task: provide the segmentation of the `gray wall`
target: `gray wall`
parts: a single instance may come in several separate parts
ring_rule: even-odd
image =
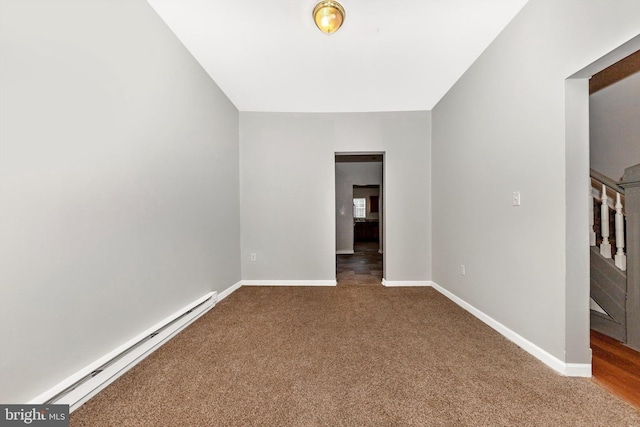
[[[588,186],[588,147],[565,147],[565,79],[633,37],[640,31],[640,2],[601,0],[579,1],[531,0],[433,110],[432,158],[433,220],[433,275],[434,281],[562,361],[588,364],[588,283],[574,283],[567,278],[569,241],[584,239],[587,228],[565,216],[573,206],[564,191],[582,178],[585,199]],[[522,207],[511,206],[513,191],[522,191]],[[460,274],[460,264],[466,264],[466,277]],[[568,295],[581,294],[580,300],[572,301]],[[574,292],[573,286],[583,287],[582,292]],[[574,165],[574,153],[581,161]]]
[[[590,160],[592,168],[614,180],[619,181],[626,168],[640,163],[640,99],[640,71],[620,81],[597,92],[590,96]]]
[[[0,402],[26,402],[211,290],[224,290],[240,280],[239,177],[238,112],[144,0],[24,1],[2,0],[0,14],[0,323]]]
[[[385,219],[386,223],[385,272],[386,280],[431,280],[430,173],[430,112],[327,114],[250,113],[241,112],[240,117],[242,268],[244,280],[335,280],[336,219],[335,212],[335,152],[385,152]],[[257,253],[257,261],[250,262],[250,253]]]
[[[354,235],[353,208],[354,185],[382,185],[382,163],[350,162],[344,162],[335,164],[336,194],[336,251],[353,251]],[[379,189],[361,189],[366,190],[375,191],[375,194],[379,194]],[[371,217],[380,218],[379,213],[369,216]]]

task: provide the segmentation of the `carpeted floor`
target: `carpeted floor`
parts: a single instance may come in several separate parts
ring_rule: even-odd
[[[589,379],[561,377],[431,288],[346,287],[243,287],[219,303],[212,310],[71,415],[71,426],[518,426],[640,426],[640,412],[604,391]]]

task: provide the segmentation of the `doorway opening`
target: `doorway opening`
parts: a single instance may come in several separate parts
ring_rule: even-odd
[[[616,340],[589,328],[612,334],[619,331],[601,327],[613,311],[609,300],[603,301],[599,283],[594,286],[594,279],[602,277],[600,265],[610,260],[599,261],[600,254],[592,248],[603,240],[608,247],[606,238],[597,239],[595,233],[597,225],[608,224],[608,210],[602,209],[604,219],[593,228],[594,194],[591,188],[584,188],[586,184],[601,175],[591,170],[591,180],[587,177],[591,167],[611,167],[611,159],[594,157],[601,148],[609,150],[610,146],[594,147],[590,142],[590,133],[592,138],[605,129],[598,121],[594,122],[592,100],[590,94],[620,81],[615,64],[628,57],[640,49],[640,35],[633,39],[576,73],[565,81],[566,119],[566,190],[567,208],[566,216],[567,236],[566,247],[567,259],[566,306],[567,314],[567,340],[566,353],[569,360],[588,360],[595,381],[615,394],[637,406],[640,401],[640,394],[626,393],[638,389],[640,378],[637,374],[637,369],[625,370],[624,366],[640,366],[639,353],[632,354],[633,330],[626,328],[626,346]],[[627,314],[617,315],[619,322],[626,317],[626,325],[640,325],[640,310],[627,310]],[[636,286],[627,286],[625,302],[640,301],[640,288]],[[621,362],[620,366],[611,366],[613,360]],[[616,185],[617,176],[610,180]],[[606,236],[610,230],[603,226]],[[607,108],[607,115],[611,112],[612,108]],[[609,258],[605,251],[603,258]],[[624,156],[626,161],[631,156]],[[624,238],[619,237],[620,244]]]
[[[384,274],[384,153],[335,153],[336,190],[335,194],[336,206],[336,278],[338,286],[381,286]]]
[[[635,118],[640,110],[637,100],[640,93],[640,49],[630,55],[593,75],[589,82],[590,164],[593,211],[590,216],[594,223],[591,233],[591,312],[590,316],[593,377],[599,384],[640,408],[640,327],[634,319],[634,312],[640,312],[640,299],[635,295],[638,281],[633,274],[627,275],[627,259],[636,253],[632,236],[636,234],[637,222],[626,220],[634,216],[633,190],[624,183],[629,177],[625,171],[640,164],[640,153],[637,146],[640,129]],[[629,259],[629,263],[638,263],[637,259]]]

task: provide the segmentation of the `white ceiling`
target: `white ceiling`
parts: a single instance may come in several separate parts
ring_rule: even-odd
[[[346,18],[342,28],[332,35],[323,34],[315,27],[311,15],[316,0],[147,0],[240,111],[295,112],[357,112],[431,110],[464,72],[525,4],[527,0],[340,0],[346,11]]]

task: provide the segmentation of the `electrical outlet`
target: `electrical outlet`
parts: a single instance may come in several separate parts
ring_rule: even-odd
[[[461,275],[466,276],[466,269],[465,265],[461,265]]]
[[[250,256],[250,260],[251,262],[255,262],[257,260],[257,256],[256,253],[251,253]]]

